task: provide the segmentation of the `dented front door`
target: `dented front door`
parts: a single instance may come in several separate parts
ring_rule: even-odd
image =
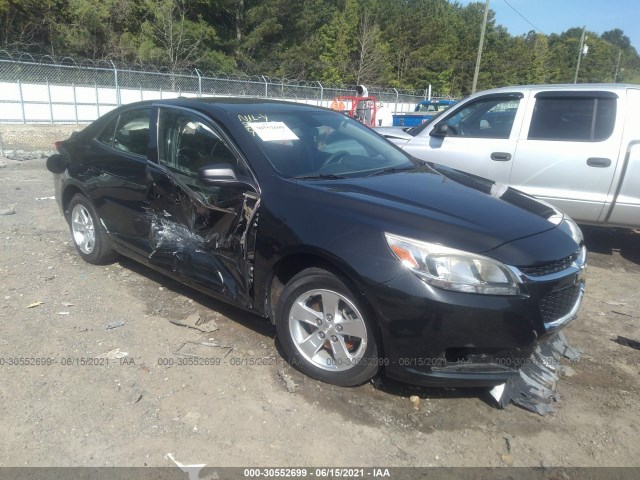
[[[254,240],[259,204],[259,196],[246,167],[235,150],[213,125],[195,113],[178,108],[161,108],[158,112],[158,163],[150,163],[148,169],[150,186],[148,192],[148,210],[150,225],[149,241],[151,249],[149,260],[153,265],[174,273],[187,283],[231,298],[242,305],[250,306]],[[231,165],[243,181],[231,183],[205,184],[197,178],[199,168],[217,164]]]

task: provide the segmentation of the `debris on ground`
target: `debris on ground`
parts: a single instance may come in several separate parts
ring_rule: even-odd
[[[74,304],[69,302],[61,302],[61,305],[67,307],[74,306]]]
[[[560,367],[560,374],[561,372],[563,376],[569,377],[573,377],[576,373],[574,369],[569,366],[564,366],[564,365]]]
[[[68,315],[71,313],[67,311],[61,311],[63,312],[58,312],[58,315]]]
[[[420,405],[420,397],[416,395],[412,395],[409,399],[410,403],[412,404],[415,409],[418,409]]]
[[[573,348],[569,345],[563,332],[559,332],[538,346],[527,363],[519,370],[519,376],[510,379],[507,383],[494,387],[490,392],[491,396],[497,401],[500,408],[504,408],[511,402],[543,416],[556,411],[555,404],[559,399],[559,395],[556,390],[561,370],[560,357],[565,357],[572,361],[579,361],[582,351]]]
[[[608,305],[615,306],[626,306],[627,304],[623,302],[611,301],[606,301],[602,302]]]
[[[106,353],[99,355],[98,358],[105,358],[113,360],[123,358],[129,355],[129,353],[127,352],[123,352],[118,348],[116,348]]]
[[[16,213],[15,210],[11,209],[2,209],[4,210],[0,210],[0,215],[6,215],[4,216],[13,215]]]
[[[290,393],[294,393],[297,386],[298,386],[285,371],[283,368],[279,368],[281,369],[278,369],[278,376],[281,381],[285,386],[286,387],[288,392]]]
[[[513,463],[513,459],[511,455],[507,454],[502,454],[501,457],[502,462],[506,464],[507,465],[512,465]]]
[[[216,323],[213,319],[207,318],[202,318],[199,312],[197,312],[190,315],[184,320],[178,320],[170,319],[169,321],[175,325],[182,326],[195,329],[203,333],[211,333],[217,331],[218,327]]]
[[[172,453],[169,453],[164,457],[172,460],[182,471],[188,474],[190,480],[197,480],[199,477],[199,473],[207,464],[198,464],[186,465],[179,462],[173,457]]]
[[[55,196],[48,196],[46,197],[39,197],[35,198],[36,201],[45,200],[55,200]]]
[[[32,303],[27,306],[26,308],[34,308],[39,306],[45,303],[41,301],[37,301],[37,302]]]
[[[638,350],[640,350],[640,342],[622,336],[618,336],[616,340],[613,340],[617,343],[621,345],[625,346]]]
[[[186,341],[173,353],[176,355],[198,358],[211,359],[225,358],[230,354],[234,347],[233,346],[223,345],[211,342],[194,342]],[[215,353],[212,353],[211,348],[216,349]]]
[[[125,325],[125,322],[121,320],[119,321],[117,321],[107,324],[106,327],[107,330],[115,329],[121,327]]]

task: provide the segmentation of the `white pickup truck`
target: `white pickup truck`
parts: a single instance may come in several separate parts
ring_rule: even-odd
[[[404,132],[379,132],[415,157],[469,172],[513,187],[549,202],[562,210],[579,223],[636,228],[640,226],[640,85],[578,84],[505,87],[477,93],[460,102],[435,120]]]

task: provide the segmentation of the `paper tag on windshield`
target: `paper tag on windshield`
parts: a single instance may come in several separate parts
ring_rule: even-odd
[[[283,122],[248,122],[247,125],[264,141],[284,141],[297,140],[299,139],[291,129]]]

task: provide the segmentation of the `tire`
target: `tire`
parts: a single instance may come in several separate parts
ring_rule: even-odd
[[[276,306],[276,330],[281,345],[291,364],[303,373],[313,378],[339,386],[357,386],[369,380],[378,372],[380,366],[378,334],[377,328],[367,308],[359,302],[350,290],[339,278],[327,271],[317,268],[308,268],[297,274],[286,285]]]
[[[114,261],[117,257],[117,253],[110,248],[108,235],[101,223],[95,209],[89,200],[83,195],[79,193],[72,198],[68,208],[68,221],[73,242],[80,256],[88,263],[99,265],[110,263]]]

